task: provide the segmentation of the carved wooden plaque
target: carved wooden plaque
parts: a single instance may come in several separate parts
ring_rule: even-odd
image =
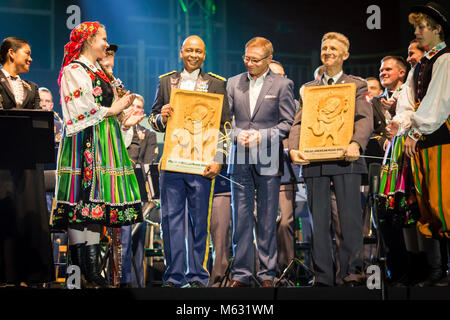
[[[299,149],[306,157],[309,161],[327,161],[343,159],[343,151],[345,146],[349,145],[353,133],[354,123],[356,83],[348,83],[346,84],[341,84],[325,86],[305,87],[303,102]]]
[[[172,171],[196,174],[202,174],[206,165],[213,161],[217,148],[223,101],[223,94],[217,94],[185,90],[173,88],[171,92],[170,103],[174,111],[167,124],[165,136],[164,147],[161,163],[161,169],[165,170]]]

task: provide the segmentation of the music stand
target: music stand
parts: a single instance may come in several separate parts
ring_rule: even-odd
[[[0,148],[2,152],[0,159],[0,168],[9,169],[19,168],[30,169],[34,169],[37,163],[55,163],[54,136],[54,121],[53,112],[41,110],[11,109],[0,109],[0,136],[3,137],[0,141]]]
[[[295,195],[295,191],[299,183],[305,183],[298,179],[299,177],[299,172],[295,173],[293,166],[292,168],[292,163],[289,156],[287,152],[284,152],[283,155],[284,159],[285,169],[287,168],[289,173],[290,178],[289,181],[282,181],[281,185],[292,185],[293,191],[292,204],[293,210],[294,220],[295,222],[296,199]],[[295,257],[296,248],[295,227],[294,230],[294,235],[293,239],[294,245],[294,257],[292,258],[280,277],[274,285],[276,288],[283,279],[284,279],[293,266],[296,264],[300,266],[309,273],[313,274],[314,276],[314,272],[299,259]]]

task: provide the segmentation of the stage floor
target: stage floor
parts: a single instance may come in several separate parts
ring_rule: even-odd
[[[136,289],[113,288],[109,289],[84,289],[80,290],[58,289],[42,289],[9,287],[0,289],[1,298],[23,298],[37,296],[43,299],[73,299],[94,297],[104,299],[113,299],[118,298],[131,301],[194,301],[198,300],[211,302],[218,301],[297,301],[354,300],[368,300],[373,301],[392,300],[396,301],[405,300],[450,300],[450,287],[428,287],[424,288],[412,287],[388,288],[384,298],[381,290],[370,290],[365,287],[337,287],[329,288],[297,287],[287,288],[283,287],[275,288],[163,288],[159,287]]]

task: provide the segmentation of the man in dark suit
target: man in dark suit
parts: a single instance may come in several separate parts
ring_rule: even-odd
[[[383,92],[379,79],[378,79],[374,77],[370,77],[366,78],[368,90],[368,95],[366,99],[369,103],[371,101],[373,97],[376,97],[382,94]]]
[[[160,176],[162,228],[165,260],[167,268],[163,276],[163,286],[170,287],[179,287],[189,283],[191,287],[205,287],[210,279],[207,265],[209,250],[209,225],[214,185],[213,180],[220,172],[227,146],[226,143],[218,147],[214,161],[207,165],[202,175],[190,174],[161,170]],[[199,36],[189,36],[183,43],[179,56],[183,60],[184,68],[182,72],[171,72],[161,76],[158,89],[149,122],[156,131],[165,132],[167,120],[173,114],[173,106],[169,105],[172,88],[221,94],[224,95],[220,127],[221,140],[226,140],[225,126],[230,126],[229,108],[226,91],[225,79],[211,73],[207,74],[200,69],[206,55],[204,42]],[[186,253],[185,238],[185,207],[188,207],[188,258]]]
[[[367,92],[366,82],[361,78],[344,74],[342,70],[344,61],[349,57],[349,41],[344,35],[333,32],[323,35],[321,49],[321,61],[325,65],[326,71],[320,80],[315,80],[304,86],[315,86],[348,83],[352,82],[356,84],[356,90],[354,132],[350,143],[345,149],[343,153],[345,160],[341,161],[319,162],[310,163],[299,150],[299,139],[301,123],[301,107],[296,113],[293,125],[290,130],[289,141],[290,156],[294,163],[303,165],[303,175],[307,186],[308,200],[313,220],[312,257],[315,276],[315,286],[331,286],[335,285],[332,254],[332,241],[330,233],[331,213],[331,200],[330,182],[333,182],[336,198],[341,229],[341,242],[337,248],[340,275],[336,276],[346,285],[352,286],[361,284],[363,234],[362,211],[360,197],[361,174],[367,172],[365,161],[360,155],[365,149],[373,127],[373,118],[371,105],[364,99]],[[302,97],[300,99],[302,108]]]
[[[240,74],[229,79],[227,89],[230,105],[230,109],[235,121],[232,136],[233,142],[230,157],[228,172],[233,180],[244,186],[244,189],[232,183],[233,241],[234,262],[232,269],[232,287],[248,286],[253,273],[254,256],[253,239],[255,196],[257,209],[256,236],[260,267],[258,273],[258,277],[264,287],[273,286],[273,280],[276,274],[277,259],[276,220],[278,212],[280,184],[283,167],[283,150],[281,141],[287,136],[295,111],[295,107],[292,81],[270,71],[269,66],[273,56],[273,47],[270,41],[264,38],[257,37],[250,40],[246,45],[243,59],[248,72]]]

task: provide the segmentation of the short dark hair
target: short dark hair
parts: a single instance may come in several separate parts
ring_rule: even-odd
[[[407,63],[403,57],[401,56],[384,56],[386,57],[382,58],[381,63],[382,63],[387,60],[395,60],[397,65],[400,69],[403,69],[406,73],[407,69]]]
[[[0,63],[3,65],[7,62],[9,49],[11,49],[15,52],[19,49],[23,47],[25,45],[29,43],[23,39],[16,37],[6,37],[2,42],[0,48]]]
[[[374,80],[379,81],[377,78],[373,77],[369,77],[365,79],[367,80],[366,81]]]
[[[412,39],[414,40],[411,40],[409,44],[412,45],[410,44],[416,43],[417,45],[417,47],[420,51],[425,52],[425,48],[419,44],[421,43],[416,39]]]

